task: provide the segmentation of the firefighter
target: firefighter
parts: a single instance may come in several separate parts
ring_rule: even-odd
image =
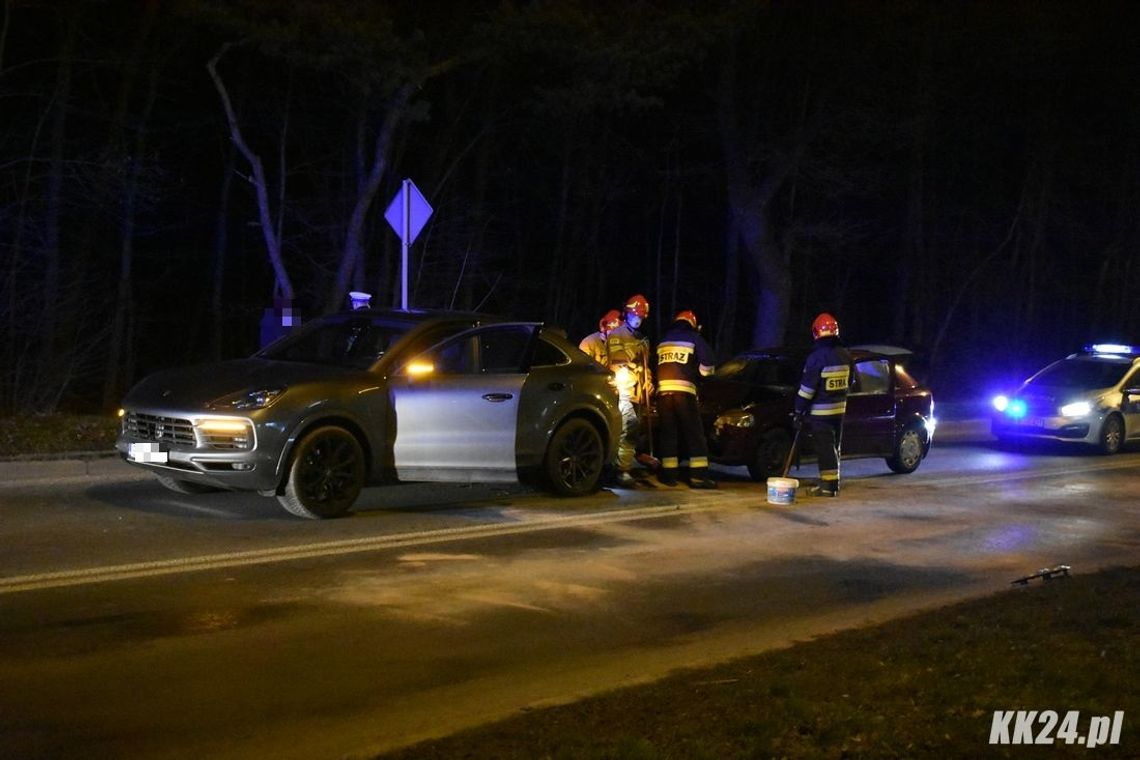
[[[643,295],[637,294],[628,299],[624,307],[623,322],[608,333],[606,341],[608,367],[614,374],[619,397],[619,406],[623,423],[618,448],[616,486],[630,488],[637,483],[631,472],[635,460],[637,439],[653,390],[649,361],[649,342],[638,330],[649,311],[649,303]]]
[[[716,483],[708,477],[708,451],[698,407],[697,384],[700,379],[714,374],[715,362],[712,349],[700,334],[697,317],[692,311],[684,310],[678,313],[657,347],[657,406],[659,425],[659,452],[661,456],[661,467],[658,472],[658,480],[664,485],[672,486],[677,484],[679,441],[682,441],[689,456],[690,487],[706,489],[716,488]]]
[[[840,483],[840,455],[842,428],[851,371],[851,356],[839,341],[839,326],[835,318],[827,313],[820,313],[812,323],[813,347],[805,361],[800,387],[795,402],[794,422],[798,431],[805,425],[812,438],[818,458],[820,484],[810,492],[814,495],[833,497],[838,496]]]
[[[621,323],[621,314],[616,310],[611,309],[599,320],[599,330],[583,338],[578,348],[603,366],[608,366],[606,343],[608,334]]]

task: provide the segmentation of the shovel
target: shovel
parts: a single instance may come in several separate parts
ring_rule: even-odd
[[[791,465],[796,455],[801,434],[801,428],[797,427],[783,467],[781,477],[787,478]]]

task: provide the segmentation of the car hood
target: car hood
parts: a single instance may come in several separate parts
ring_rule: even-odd
[[[231,394],[268,388],[297,386],[302,384],[356,378],[366,379],[367,373],[358,369],[254,358],[248,358],[159,371],[140,381],[127,395],[124,404],[203,409],[210,409],[210,403]]]

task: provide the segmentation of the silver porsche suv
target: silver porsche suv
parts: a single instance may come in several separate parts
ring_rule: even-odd
[[[309,519],[336,517],[348,511],[364,486],[408,481],[527,482],[546,486],[556,494],[573,496],[593,492],[616,449],[621,423],[612,375],[578,350],[559,329],[539,323],[504,322],[473,313],[362,310],[320,317],[246,359],[157,372],[138,383],[123,400],[117,449],[127,462],[151,471],[166,488],[187,494],[218,490],[254,491],[276,498],[289,513]]]

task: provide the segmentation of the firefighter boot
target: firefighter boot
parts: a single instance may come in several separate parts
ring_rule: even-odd
[[[636,487],[637,481],[628,471],[622,471],[615,477],[615,487],[628,489],[632,489]]]
[[[829,484],[821,484],[811,489],[810,493],[812,496],[837,497],[839,490],[837,483],[833,483]]]
[[[666,468],[664,467],[659,469],[657,475],[658,482],[666,486],[674,486],[678,485],[677,468],[672,467]]]
[[[695,468],[691,470],[689,482],[690,487],[694,489],[717,489],[717,482],[708,477],[708,469],[703,468]]]

